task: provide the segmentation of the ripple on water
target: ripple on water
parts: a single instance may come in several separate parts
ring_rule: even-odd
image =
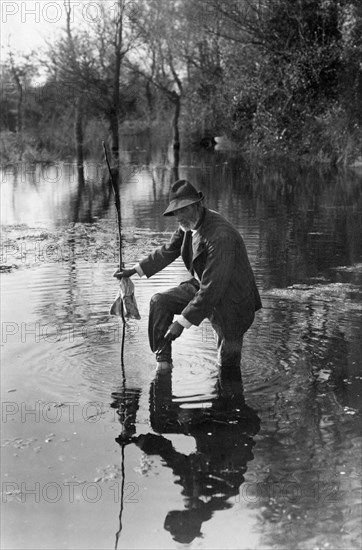
[[[178,403],[181,408],[202,408],[209,405],[212,400],[217,399],[217,391],[216,387],[217,381],[217,367],[211,364],[199,366],[193,365],[188,365],[187,361],[173,371],[173,387],[172,391],[173,395],[173,402]]]

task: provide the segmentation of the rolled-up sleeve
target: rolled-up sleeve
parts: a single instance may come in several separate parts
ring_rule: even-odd
[[[143,277],[145,275],[139,263],[138,263],[133,266],[133,267],[136,271],[139,276],[139,277]]]
[[[182,315],[175,315],[174,318],[180,325],[187,329],[191,327],[193,325]]]

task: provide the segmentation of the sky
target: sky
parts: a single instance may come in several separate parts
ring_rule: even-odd
[[[45,38],[49,39],[60,31],[64,27],[65,19],[65,13],[63,0],[2,0],[0,5],[1,7],[1,34],[2,56],[10,43],[12,51],[28,53],[32,50],[37,50],[45,45]],[[74,3],[80,5],[81,2]]]
[[[9,44],[14,52],[28,53],[33,50],[38,50],[44,46],[46,39],[51,41],[54,37],[58,35],[65,26],[66,19],[65,14],[64,0],[1,0],[0,4],[1,14],[1,42],[2,50],[1,57],[5,56]],[[72,12],[72,20],[85,23],[95,21],[100,15],[98,4],[99,0],[71,0]],[[116,4],[116,0],[106,0],[108,9],[112,10]]]

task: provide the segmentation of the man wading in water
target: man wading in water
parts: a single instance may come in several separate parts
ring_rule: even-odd
[[[231,369],[238,369],[240,365],[243,336],[253,322],[256,311],[261,308],[261,301],[243,239],[237,230],[224,218],[218,213],[202,206],[203,193],[199,192],[186,180],[179,180],[172,185],[170,193],[170,203],[163,216],[175,216],[180,227],[172,235],[170,242],[158,248],[147,257],[130,269],[117,270],[114,274],[116,278],[129,277],[137,273],[148,278],[166,267],[181,255],[186,267],[191,274],[192,278],[164,292],[155,294],[151,299],[148,331],[151,350],[156,354],[156,359],[159,368],[167,367],[172,363],[171,352],[171,341],[179,337],[184,330],[194,325],[198,326],[205,318],[209,319],[217,336],[218,360],[219,366]]]

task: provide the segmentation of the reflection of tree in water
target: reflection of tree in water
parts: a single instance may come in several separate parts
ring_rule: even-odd
[[[102,176],[100,183],[88,180],[84,177],[84,171],[78,168],[78,184],[75,197],[69,202],[72,205],[73,213],[70,219],[75,223],[90,223],[96,219],[104,217],[109,208],[112,196],[112,188],[109,180],[109,176]],[[117,172],[117,176],[119,179],[119,172]]]
[[[259,527],[266,534],[261,543],[264,547],[291,548],[308,533],[320,536],[321,540],[309,543],[322,548],[326,540],[326,523],[330,520],[329,531],[335,541],[334,547],[349,547],[343,539],[343,521],[351,521],[353,529],[357,527],[345,511],[350,507],[348,489],[355,488],[355,480],[351,478],[342,486],[341,463],[353,468],[360,460],[356,448],[360,439],[360,399],[362,384],[360,377],[360,345],[356,335],[360,324],[355,292],[345,287],[332,284],[319,285],[299,285],[264,295],[262,329],[258,334],[249,333],[249,349],[267,348],[272,364],[278,368],[281,378],[276,388],[270,384],[260,392],[260,409],[264,430],[258,441],[258,462],[253,467],[255,500],[250,506],[259,511]],[[262,333],[272,326],[274,338]],[[274,399],[273,405],[267,411],[263,406]]]
[[[244,398],[240,370],[235,373],[220,372],[217,387],[217,396],[208,408],[185,409],[172,400],[172,370],[157,372],[150,388],[150,422],[155,433],[142,434],[135,437],[135,420],[140,393],[134,389],[132,401],[130,390],[124,397],[121,392],[113,394],[114,401],[112,407],[117,408],[123,428],[117,442],[123,447],[125,443],[133,443],[148,455],[158,455],[177,478],[176,484],[181,486],[184,499],[184,508],[180,510],[170,510],[165,519],[164,528],[171,533],[174,540],[184,543],[189,543],[201,534],[202,523],[211,519],[214,512],[231,508],[233,504],[229,499],[238,495],[240,486],[243,482],[248,462],[253,459],[252,449],[255,444],[253,437],[259,430],[260,420],[255,411],[246,405]],[[186,455],[176,450],[164,434],[183,434],[194,438],[196,443],[196,452]]]
[[[282,286],[304,281],[307,277],[316,275],[332,266],[349,265],[359,261],[361,254],[361,231],[359,222],[362,197],[360,179],[356,175],[339,173],[333,170],[322,172],[315,169],[279,163],[267,166],[247,164],[239,159],[229,157],[218,152],[202,169],[193,172],[193,183],[205,193],[209,206],[218,210],[228,218],[233,219],[237,210],[242,214],[237,219],[248,246],[258,239],[258,265],[263,274],[263,287]],[[197,166],[202,166],[200,158]]]
[[[112,188],[108,177],[103,177],[100,186],[93,181],[85,179],[83,167],[78,167],[78,182],[76,194],[71,196],[69,203],[73,213],[68,217],[74,223],[79,225],[78,231],[70,232],[64,242],[56,240],[54,258],[62,260],[62,265],[68,265],[68,292],[66,300],[62,300],[63,307],[54,307],[54,289],[48,287],[41,304],[37,309],[43,320],[56,323],[64,327],[69,323],[73,323],[81,319],[83,323],[90,320],[92,316],[92,309],[88,300],[80,295],[81,284],[77,281],[80,269],[78,258],[88,258],[100,261],[105,250],[109,250],[109,239],[108,234],[102,248],[102,235],[92,234],[90,239],[87,225],[81,224],[91,224],[95,218],[103,218],[110,206],[112,198]]]
[[[328,384],[328,394],[332,390],[336,415],[340,406],[356,406],[360,380],[356,379],[353,384],[345,384],[344,380],[350,380],[358,376],[359,363],[356,359],[360,351],[360,344],[356,336],[359,324],[359,305],[356,299],[356,290],[346,285],[333,284],[294,285],[285,289],[275,289],[264,293],[261,323],[257,330],[253,326],[248,334],[248,346],[252,349],[263,349],[265,355],[270,358],[270,362],[283,376],[283,381],[289,389],[279,388],[279,399],[284,396],[300,410],[305,412],[306,423],[310,423],[312,416],[318,405],[314,393],[324,393]],[[298,391],[298,387],[305,387],[303,392]]]

